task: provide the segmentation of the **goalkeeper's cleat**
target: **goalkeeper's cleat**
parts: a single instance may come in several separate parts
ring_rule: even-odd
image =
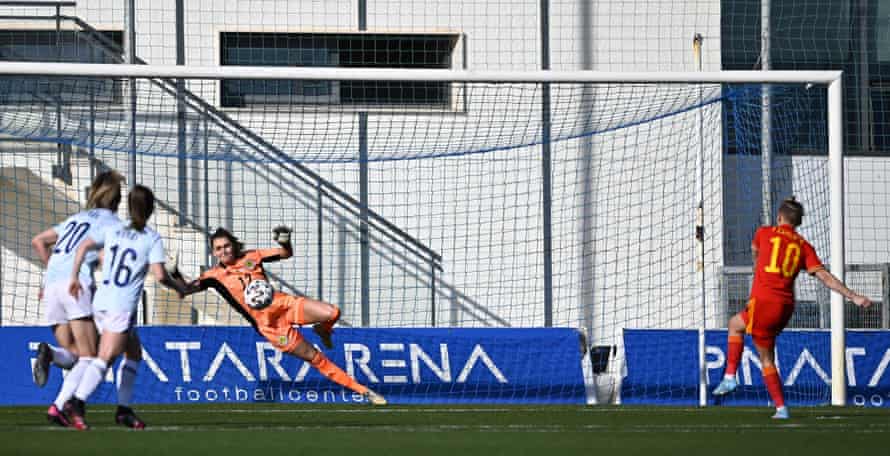
[[[333,330],[328,328],[322,323],[316,323],[313,327],[313,331],[320,337],[321,341],[325,348],[329,349],[333,348],[332,337]]]
[[[38,345],[37,356],[35,362],[32,368],[32,375],[34,383],[40,387],[42,387],[47,383],[52,355],[51,349],[47,343],[42,342]]]
[[[381,395],[377,393],[370,389],[364,394],[366,401],[373,405],[378,406],[382,406],[387,405],[386,399]]]
[[[76,429],[81,430],[88,430],[89,426],[85,421],[84,417],[85,413],[85,403],[81,400],[75,397],[66,402],[63,408],[63,412],[69,417],[70,425]]]
[[[772,417],[772,419],[790,419],[790,414],[787,407],[786,406],[782,406],[777,408],[775,413]]]
[[[129,428],[141,430],[141,429],[145,429],[146,425],[134,412],[131,408],[123,406],[118,406],[115,416],[116,423]]]
[[[50,423],[58,425],[64,427],[69,427],[71,424],[67,416],[61,411],[53,404],[48,408],[47,413],[47,418]]]
[[[731,378],[724,377],[718,386],[713,390],[712,394],[715,396],[721,396],[734,392],[738,386],[738,383],[735,377],[729,377]]]

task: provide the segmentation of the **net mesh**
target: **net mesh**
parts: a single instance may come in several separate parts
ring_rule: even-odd
[[[581,328],[592,348],[608,348],[609,375],[623,378],[622,331],[634,328],[719,328],[745,304],[750,284],[750,237],[782,197],[795,193],[809,211],[802,231],[828,263],[828,177],[825,153],[825,91],[821,88],[771,87],[772,196],[762,194],[762,86],[550,84],[550,134],[542,135],[542,85],[343,81],[185,81],[185,107],[178,113],[174,81],[32,77],[0,79],[2,175],[2,325],[39,325],[43,316],[35,297],[42,269],[30,252],[29,237],[81,208],[87,183],[100,169],[136,170],[129,180],[151,185],[163,203],[154,220],[191,276],[212,264],[205,235],[217,226],[231,227],[250,247],[267,246],[272,225],[293,223],[296,258],[270,267],[276,286],[343,305],[346,325],[490,327],[542,326],[544,320],[542,143],[552,148],[553,325]],[[269,65],[530,70],[541,67],[540,1],[369,1],[361,19],[353,1],[303,2],[267,0],[256,2],[184,2],[185,62],[191,65]],[[844,69],[845,149],[856,156],[845,161],[848,283],[879,303],[866,313],[847,305],[845,312],[850,327],[888,328],[886,215],[884,90],[886,25],[882,3],[772,1],[771,55],[773,69]],[[674,71],[762,68],[760,1],[712,1],[584,2],[548,1],[550,67],[555,70]],[[0,31],[0,60],[116,63],[126,60],[125,2],[85,0],[55,16],[46,8],[2,7],[13,27]],[[244,325],[244,321],[212,292],[191,297],[184,303],[150,284],[141,324]],[[137,55],[154,64],[176,64],[174,1],[139,4],[135,13]],[[366,143],[370,217],[369,321],[361,321],[361,224],[355,202],[361,192],[359,151]],[[798,308],[791,327],[827,328],[829,319],[827,292],[809,278],[798,280]],[[630,386],[669,398],[681,394],[657,369],[651,384]],[[705,255],[696,257],[693,232],[699,198],[705,209]],[[825,397],[822,379],[811,379],[809,389],[795,395]],[[700,66],[690,51],[690,37],[704,35]],[[660,352],[649,364],[667,366],[681,361]],[[767,399],[754,387],[742,396],[758,403]],[[363,19],[368,30],[399,31],[352,33]],[[439,271],[426,248],[443,256]],[[131,93],[137,100],[135,119],[129,114]],[[246,335],[236,345],[250,348],[255,341]],[[698,178],[697,156],[703,156],[703,178]],[[708,368],[713,378],[723,367]]]
[[[272,228],[283,223],[294,227],[295,258],[267,268],[277,290],[329,300],[342,307],[345,325],[381,328],[426,327],[532,327],[544,325],[542,144],[546,141],[552,152],[553,326],[577,328],[593,345],[623,347],[625,329],[720,328],[737,309],[745,289],[728,283],[723,264],[744,256],[758,220],[747,195],[759,193],[760,159],[748,152],[761,102],[759,87],[681,84],[547,84],[550,100],[549,141],[545,139],[542,109],[543,84],[497,83],[442,83],[450,108],[418,113],[409,106],[367,114],[368,205],[379,218],[370,219],[369,308],[362,309],[361,222],[356,205],[341,194],[359,193],[360,115],[352,106],[330,103],[283,103],[235,112],[220,112],[191,94],[216,90],[221,80],[190,80],[181,113],[177,111],[175,84],[160,79],[36,78],[5,77],[0,82],[6,109],[0,118],[0,133],[70,148],[70,186],[51,179],[44,164],[54,160],[44,145],[10,153],[9,182],[14,182],[12,226],[3,228],[20,240],[76,208],[92,175],[99,169],[137,170],[134,180],[155,189],[163,209],[153,218],[171,250],[179,251],[182,270],[192,278],[211,265],[206,236],[217,226],[230,227],[248,247],[268,247]],[[243,318],[212,292],[181,300],[153,283],[144,301],[143,324],[245,325]],[[41,310],[33,303],[41,268],[32,263],[16,269],[14,285],[4,285],[4,319],[13,324],[38,324]],[[801,175],[790,176],[780,159],[774,174],[817,211],[827,208],[826,164],[823,160]],[[807,88],[777,87],[774,119],[778,136],[795,134],[798,106],[790,94]],[[822,251],[827,249],[828,218],[822,215],[803,232]],[[701,197],[704,209],[704,256],[697,255],[696,208]],[[256,82],[253,91],[270,90],[269,97],[306,85]],[[735,121],[734,154],[724,155],[724,136],[712,134]],[[803,281],[801,296],[825,304],[828,295],[816,296],[814,284]],[[135,119],[126,107],[132,93],[138,102]],[[33,206],[16,199],[36,194],[41,204]],[[827,394],[827,385],[812,384],[810,394]],[[24,175],[36,185],[33,190],[19,190]],[[465,390],[455,389],[455,400],[468,400]],[[66,204],[43,202],[50,193]],[[660,363],[673,362],[662,353]],[[441,254],[440,265],[430,252]]]

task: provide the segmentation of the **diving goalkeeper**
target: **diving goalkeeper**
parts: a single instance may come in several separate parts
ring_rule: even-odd
[[[178,272],[175,262],[167,268],[175,280],[183,281],[185,295],[213,288],[263,336],[277,349],[306,361],[332,381],[364,396],[368,402],[374,405],[386,405],[386,398],[354,380],[305,339],[294,326],[314,323],[313,330],[318,334],[326,348],[332,348],[331,336],[334,326],[340,317],[339,307],[307,297],[299,297],[280,292],[275,292],[270,304],[259,309],[245,304],[244,292],[251,282],[257,280],[268,281],[262,264],[290,258],[293,250],[290,240],[290,228],[278,227],[273,230],[273,240],[279,244],[278,248],[247,250],[234,234],[223,228],[217,229],[210,237],[212,255],[218,260],[218,264],[202,273],[196,280],[189,282]]]

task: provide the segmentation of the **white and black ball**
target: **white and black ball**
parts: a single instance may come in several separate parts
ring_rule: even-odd
[[[258,310],[267,307],[272,303],[274,291],[270,283],[264,280],[254,280],[249,283],[244,292],[244,299],[246,304],[250,307]]]

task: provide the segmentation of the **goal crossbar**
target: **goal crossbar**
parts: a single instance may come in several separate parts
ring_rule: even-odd
[[[841,79],[842,71],[723,71],[701,72],[615,72],[581,71],[474,71],[453,70],[307,67],[233,66],[191,66],[155,65],[10,62],[0,62],[0,75],[33,75],[56,76],[160,78],[207,79],[294,79],[327,80],[424,81],[534,83],[719,83],[810,84],[829,85]]]

